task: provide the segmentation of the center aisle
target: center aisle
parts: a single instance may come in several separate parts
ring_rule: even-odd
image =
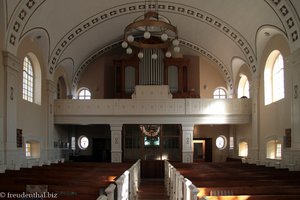
[[[168,198],[166,189],[164,185],[164,180],[162,179],[142,179],[141,182],[138,193],[138,200],[167,200],[170,198]]]

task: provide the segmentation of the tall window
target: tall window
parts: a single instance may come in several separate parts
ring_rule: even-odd
[[[213,98],[216,99],[226,99],[227,98],[226,91],[222,88],[216,88],[213,94]]]
[[[273,91],[273,101],[276,101],[284,98],[284,69],[283,58],[281,54],[279,54],[276,59],[273,68],[272,73]]]
[[[34,74],[33,70],[32,63],[28,57],[27,56],[24,58],[23,67],[23,99],[29,101],[29,102],[33,102],[34,92]]]
[[[245,97],[249,98],[250,97],[249,92],[249,82],[247,76],[243,75],[241,75],[240,78],[238,88],[238,98]]]
[[[270,159],[281,159],[282,146],[280,142],[281,141],[275,140],[271,140],[267,142],[267,158]]]
[[[283,58],[281,54],[278,50],[274,50],[269,56],[267,60],[264,72],[264,87],[265,101],[265,105],[267,105],[274,102],[284,98],[284,65]]]
[[[234,137],[231,136],[229,142],[229,149],[232,149],[230,150],[234,149]]]
[[[76,141],[74,136],[72,137],[71,138],[71,149],[74,150],[76,149]]]
[[[246,142],[240,142],[239,145],[239,156],[243,157],[247,157],[248,155],[248,143]]]
[[[26,157],[31,157],[31,144],[28,142],[26,142],[25,147],[26,153]]]
[[[78,99],[84,100],[91,99],[91,95],[90,91],[86,88],[82,89],[81,89],[78,94]]]

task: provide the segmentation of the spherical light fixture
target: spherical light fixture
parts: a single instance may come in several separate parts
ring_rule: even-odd
[[[161,40],[163,41],[167,41],[168,39],[168,35],[165,33],[164,32],[161,36]]]
[[[139,52],[138,54],[138,58],[141,59],[145,56],[144,55],[143,52]]]
[[[131,47],[128,47],[126,50],[127,55],[128,54],[132,54],[132,52],[133,52]]]
[[[171,52],[169,51],[168,50],[165,54],[166,57],[169,58],[171,57]]]
[[[178,39],[174,39],[172,42],[172,43],[174,46],[178,46],[179,44],[179,40]]]
[[[133,42],[134,40],[134,39],[133,35],[128,35],[127,40],[129,42]]]
[[[128,47],[128,43],[125,41],[122,42],[122,47],[125,48],[127,48]]]
[[[174,52],[176,52],[176,53],[180,52],[180,47],[179,46],[175,46],[174,48]]]
[[[145,31],[147,32],[144,32],[144,37],[145,39],[149,39],[151,37],[151,33],[149,31]]]
[[[154,52],[151,56],[152,59],[156,60],[158,57],[159,56],[155,53]]]

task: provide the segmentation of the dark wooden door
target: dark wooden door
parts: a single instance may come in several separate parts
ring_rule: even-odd
[[[93,160],[97,162],[111,162],[111,142],[110,138],[93,138]]]
[[[205,138],[205,162],[212,162],[212,138]]]

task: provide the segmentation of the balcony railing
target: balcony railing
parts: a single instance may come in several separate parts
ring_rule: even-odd
[[[58,124],[63,117],[109,117],[137,117],[141,116],[150,118],[154,116],[157,117],[163,117],[168,116],[172,117],[189,118],[216,119],[214,120],[220,119],[222,124],[225,118],[228,121],[224,123],[230,123],[230,121],[238,123],[246,123],[250,122],[251,116],[251,99],[224,99],[220,100],[212,99],[194,99],[190,98],[188,99],[153,99],[149,100],[145,99],[103,99],[81,100],[55,100],[54,109],[55,120]],[[230,120],[234,118],[234,121]]]

